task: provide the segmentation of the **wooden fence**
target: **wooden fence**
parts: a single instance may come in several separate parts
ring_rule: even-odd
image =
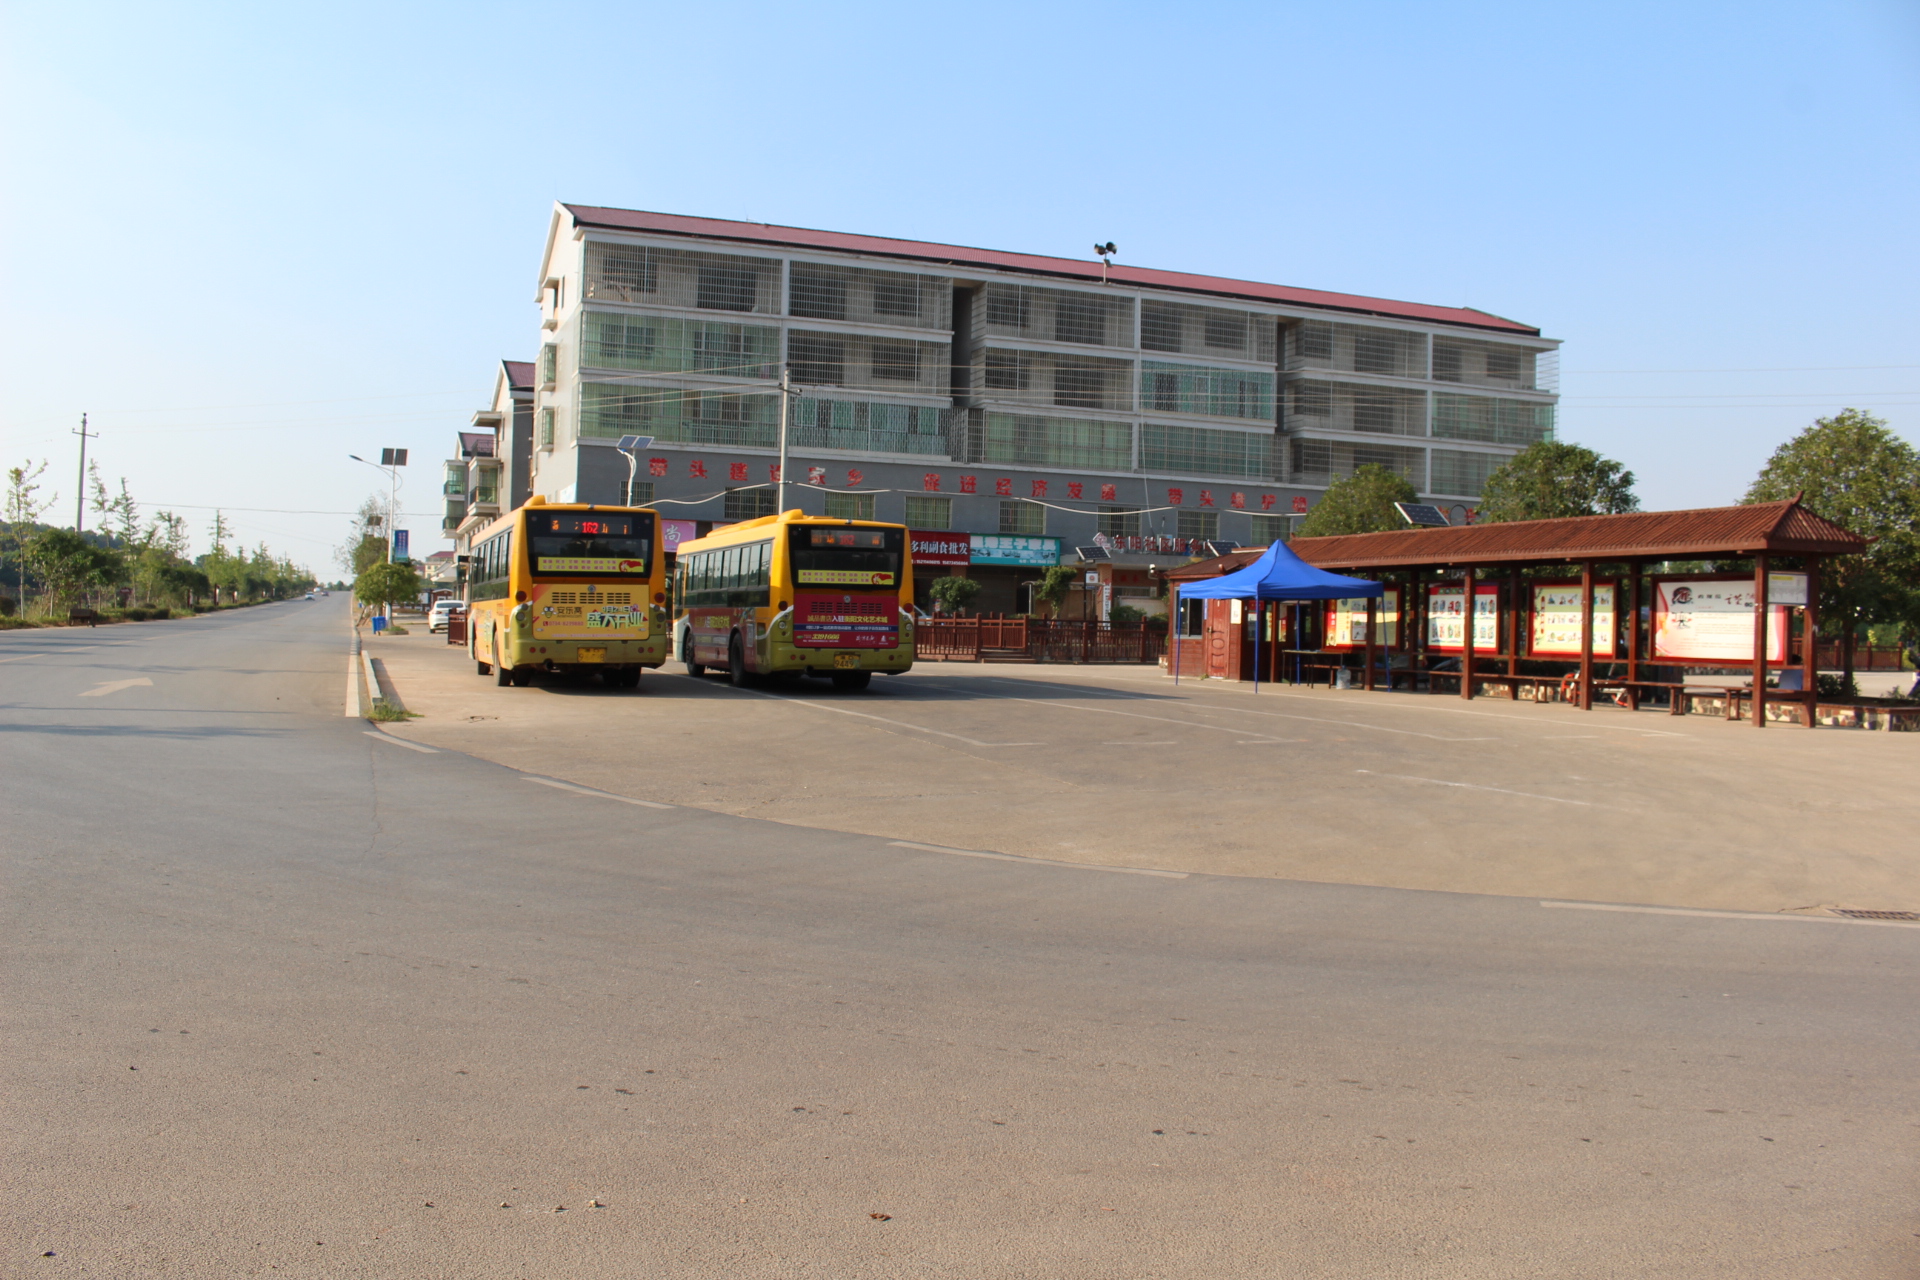
[[[916,653],[920,660],[969,661],[1019,661],[1072,663],[1153,664],[1165,650],[1165,633],[1140,624],[1118,625],[1094,621],[983,618],[939,618],[920,621],[916,627]]]
[[[1855,649],[1855,671],[1902,671],[1900,646],[1878,646],[1857,642]],[[1840,670],[1842,665],[1841,645],[1837,642],[1821,641],[1818,647],[1817,658],[1820,669],[1830,671]]]

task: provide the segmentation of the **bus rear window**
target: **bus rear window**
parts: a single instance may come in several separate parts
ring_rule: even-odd
[[[604,514],[596,512],[543,512],[530,511],[526,518],[532,574],[537,578],[646,578],[651,571],[655,530],[653,513]]]
[[[903,530],[820,526],[802,526],[791,529],[790,562],[792,581],[796,587],[819,586],[899,588],[903,558]]]

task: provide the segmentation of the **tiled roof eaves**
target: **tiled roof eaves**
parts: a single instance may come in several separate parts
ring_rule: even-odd
[[[853,252],[959,267],[1003,269],[1087,282],[1103,279],[1098,264],[1042,256],[845,233],[588,206],[563,205],[582,227],[686,236],[748,244]],[[1530,337],[1540,337],[1540,329],[1472,308],[1453,308],[1116,264],[1104,278],[1130,287],[1157,288],[1258,302],[1440,324]]]

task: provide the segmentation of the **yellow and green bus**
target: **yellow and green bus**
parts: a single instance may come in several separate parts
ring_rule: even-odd
[[[723,667],[739,686],[761,676],[792,677],[803,674],[829,677],[837,689],[864,689],[874,673],[897,674],[910,670],[914,657],[913,589],[909,539],[904,525],[817,517],[788,511],[718,528],[705,537],[680,544],[676,558],[674,649],[692,675],[702,676],[708,667]]]
[[[596,672],[612,687],[637,687],[643,667],[659,668],[668,656],[665,555],[656,511],[643,508],[548,503],[538,495],[477,533],[468,564],[469,649],[480,675],[493,674],[498,685],[526,685],[535,672]]]

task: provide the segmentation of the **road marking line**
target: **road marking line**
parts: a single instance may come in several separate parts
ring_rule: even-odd
[[[359,662],[359,641],[356,634],[350,642],[344,702],[343,701],[344,715],[348,718],[358,718],[360,713]]]
[[[1162,741],[1112,741],[1100,743],[1104,746],[1138,746],[1161,747],[1175,746],[1179,744],[1171,740]]]
[[[1585,807],[1595,807],[1591,802],[1555,797],[1500,788],[1407,775],[1384,773],[1361,769],[1355,773],[1443,786],[1511,795]]]
[[[83,652],[102,647],[96,643],[84,646],[77,646],[70,649],[41,651],[16,655],[11,657],[0,658],[0,663],[15,662],[39,657],[58,656],[65,653]]]
[[[1047,744],[1036,742],[985,742],[949,732],[933,729],[853,710],[795,698],[790,698],[750,689],[737,691],[784,702],[790,704],[872,720],[923,733],[950,738],[982,748],[1039,746]]]
[[[97,697],[134,687],[152,687],[153,683],[150,678],[141,677],[116,681],[104,682],[92,689],[78,695],[85,697]]]
[[[1736,919],[1786,921],[1893,927],[1913,929],[1920,928],[1920,922],[1902,921],[1862,920],[1840,917],[1803,915],[1779,913],[1761,913],[1639,906],[1598,903],[1542,900],[1538,904],[1544,908],[1576,909],[1611,912]]]
[[[1174,879],[1188,878],[1188,873],[1150,869],[1079,863],[986,851],[961,849],[915,842],[898,840],[888,842],[889,846],[954,855],[1072,869],[1108,872]]]
[[[427,753],[439,753],[436,749],[396,738],[376,730],[362,731],[368,736],[380,741],[418,752]]]
[[[678,807],[670,804],[643,800],[534,775],[523,775],[523,780],[558,789],[584,795],[608,799],[637,806],[658,809],[672,809]]]

